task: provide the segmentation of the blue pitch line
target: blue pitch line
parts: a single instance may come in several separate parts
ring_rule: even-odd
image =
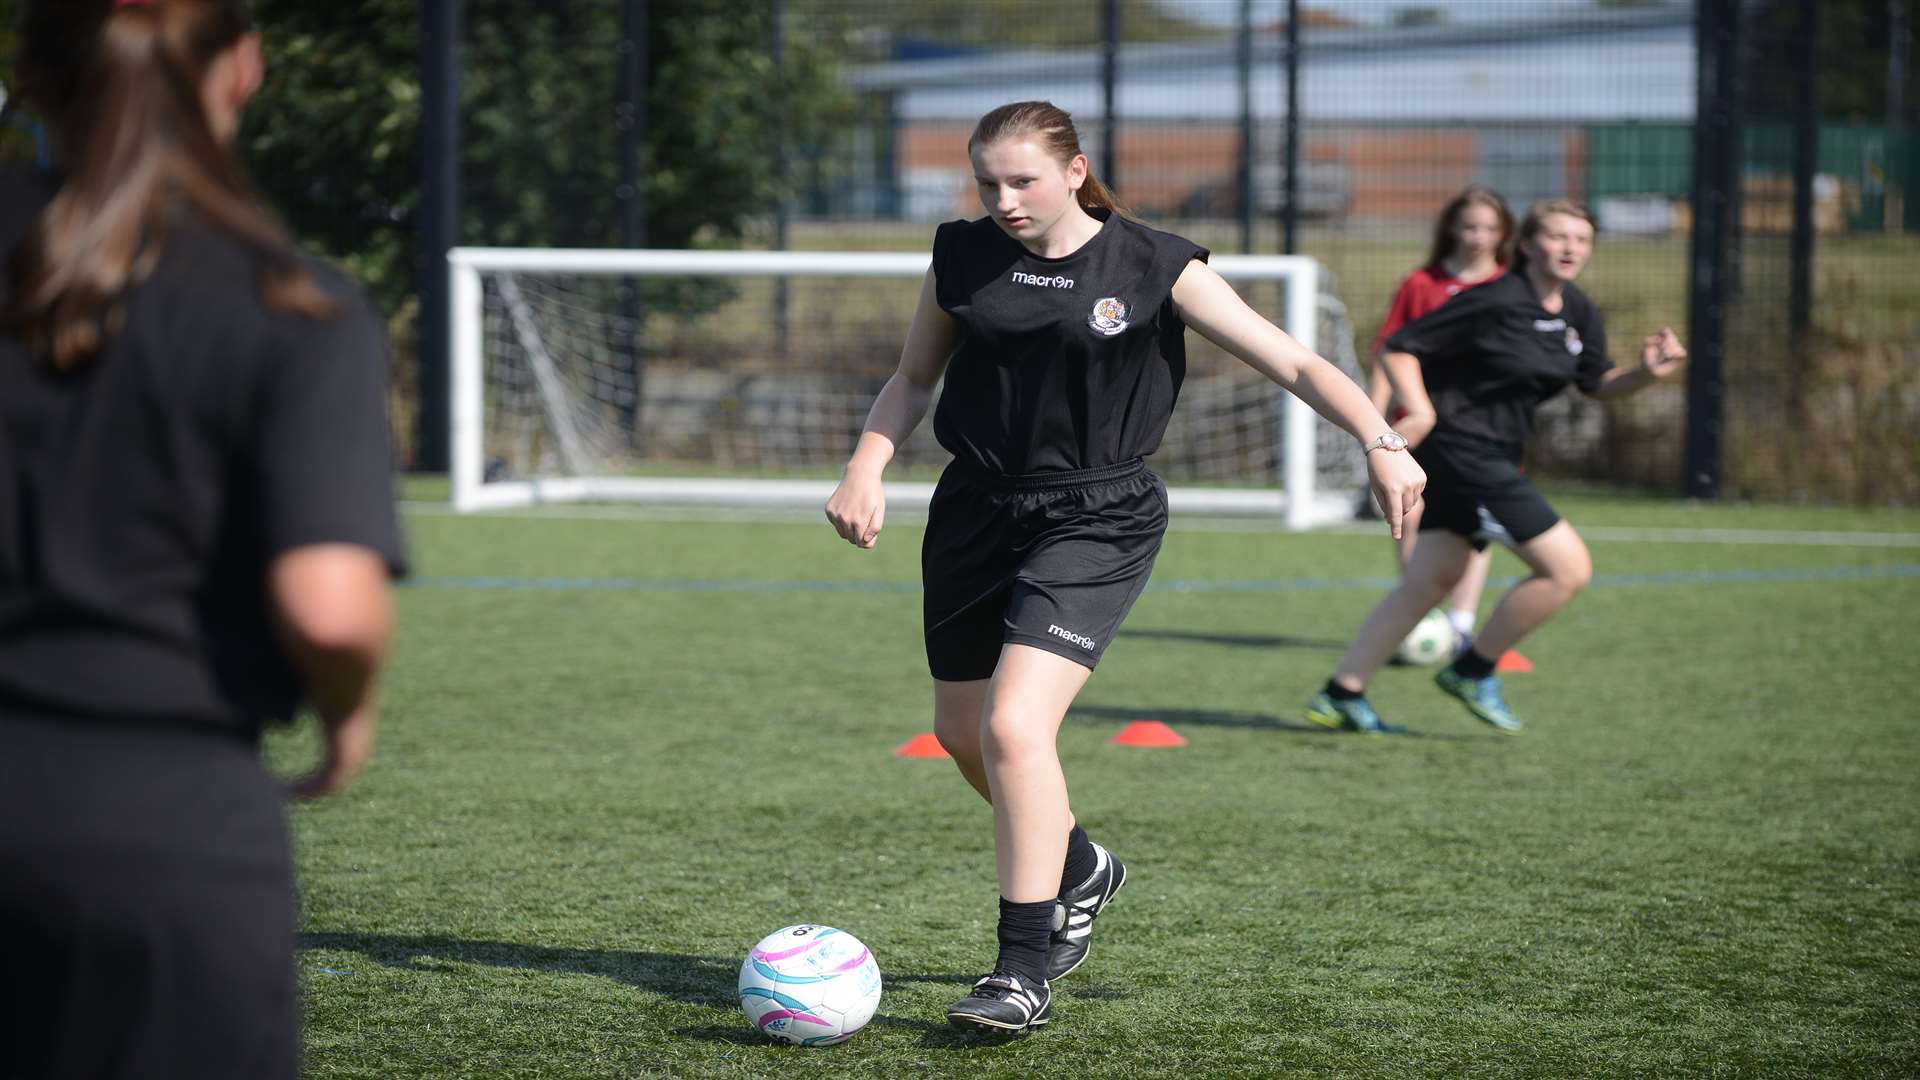
[[[917,582],[694,580],[607,578],[452,576],[419,576],[404,583],[411,588],[554,591],[617,591],[663,593],[862,593],[885,594],[918,593],[921,587]],[[1802,583],[1920,578],[1920,563],[1881,566],[1761,570],[1695,571],[1596,575],[1592,584],[1599,587]],[[1148,584],[1147,591],[1177,593],[1279,593],[1361,589],[1378,590],[1392,588],[1399,581],[1396,577],[1378,576],[1352,578],[1230,581],[1178,580]],[[1508,577],[1493,579],[1489,584],[1505,587],[1520,579]]]

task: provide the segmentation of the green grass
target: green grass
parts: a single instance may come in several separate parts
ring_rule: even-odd
[[[1379,590],[1296,585],[1386,575],[1388,543],[1373,536],[1174,530],[1156,582],[1297,583],[1293,589],[1147,593],[1063,729],[1059,744],[1080,819],[1131,864],[1129,889],[1101,923],[1093,959],[1060,987],[1053,1028],[1007,1046],[952,1035],[941,1012],[992,959],[994,892],[989,814],[945,762],[895,760],[890,749],[931,725],[918,628],[917,525],[898,521],[872,553],[847,549],[824,525],[413,514],[408,522],[421,581],[405,590],[380,756],[352,793],[293,815],[302,877],[308,1070],[313,1077],[1906,1076],[1920,1068],[1920,734],[1914,729],[1920,578],[1888,570],[1920,563],[1920,547],[1592,541],[1601,582],[1524,647],[1539,669],[1508,684],[1531,730],[1518,740],[1489,734],[1411,670],[1388,670],[1374,687],[1380,709],[1420,737],[1379,740],[1308,732],[1296,713]],[[764,932],[803,919],[841,925],[874,947],[888,984],[877,1021],[844,1047],[811,1051],[762,1044],[732,1001],[739,958]],[[1794,529],[1920,535],[1920,513],[1702,506],[1569,494],[1561,508],[1589,528]],[[1836,571],[1882,575],[1854,580],[1617,583],[1618,576]],[[873,591],[662,591],[633,585],[658,581],[868,583]],[[1105,741],[1134,718],[1165,719],[1191,740],[1179,750],[1121,749]],[[599,589],[476,588],[451,579],[480,576],[625,581]],[[311,753],[311,731],[274,739],[276,765],[289,772]]]

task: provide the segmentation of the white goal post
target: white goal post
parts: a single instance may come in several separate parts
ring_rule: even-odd
[[[851,450],[867,405],[894,361],[930,257],[927,253],[457,248],[451,252],[451,501],[460,512],[559,502],[630,502],[819,508],[834,489],[833,473]],[[1193,333],[1182,407],[1197,411],[1175,421],[1186,454],[1171,472],[1161,466],[1168,445],[1149,462],[1167,475],[1173,511],[1273,515],[1295,530],[1351,517],[1365,468],[1352,439],[1239,363],[1207,365],[1192,354],[1211,345]],[[1310,257],[1219,255],[1210,263],[1242,291],[1262,286],[1271,302],[1254,304],[1303,344],[1358,374],[1343,308],[1323,291],[1322,269]],[[889,508],[925,509],[933,484],[888,481]],[[913,461],[937,465],[930,414],[911,441]],[[874,317],[876,329],[847,324],[849,311]]]

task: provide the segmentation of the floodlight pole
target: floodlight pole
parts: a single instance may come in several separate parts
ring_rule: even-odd
[[[446,255],[459,243],[461,127],[459,54],[463,23],[463,0],[421,0],[420,63],[422,95],[420,160],[421,204],[416,246],[415,280],[422,298],[417,361],[419,401],[414,434],[414,465],[421,470],[442,471],[450,467],[450,426],[451,302]]]

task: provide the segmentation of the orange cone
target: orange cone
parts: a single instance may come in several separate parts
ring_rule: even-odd
[[[1533,663],[1515,650],[1508,650],[1497,661],[1495,670],[1499,673],[1531,673],[1534,669]]]
[[[894,751],[894,756],[904,758],[929,758],[942,759],[950,757],[932,732],[927,732],[916,735]]]
[[[1111,745],[1141,747],[1174,747],[1187,745],[1187,740],[1166,724],[1157,720],[1139,720],[1131,723],[1109,740]]]

